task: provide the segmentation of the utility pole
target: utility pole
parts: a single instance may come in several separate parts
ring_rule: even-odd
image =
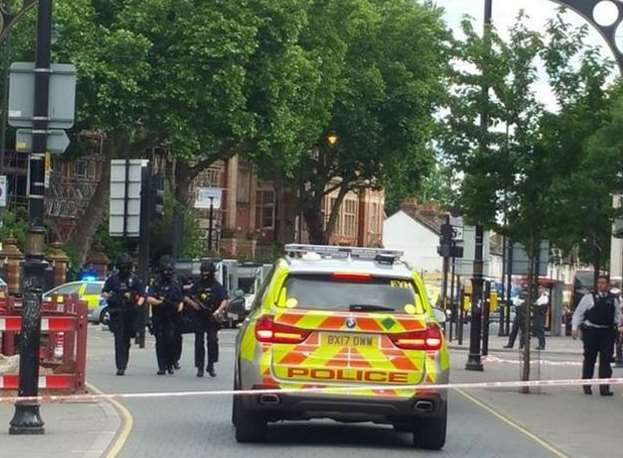
[[[213,242],[213,227],[214,205],[214,197],[210,195],[209,200],[210,198],[209,217],[209,223],[208,244],[208,250],[212,252]]]
[[[482,225],[478,224],[476,227],[475,253],[473,267],[472,292],[472,316],[470,330],[470,347],[466,370],[480,371],[484,370],[482,363],[480,350],[481,338],[481,322],[482,300],[483,278],[483,234],[484,230]],[[484,28],[483,35],[488,55],[488,49],[490,45],[490,33],[492,22],[492,0],[485,0],[484,15]],[[488,109],[485,102],[480,117],[481,138],[479,148],[485,150],[487,145],[488,120],[489,122]],[[486,81],[486,68],[487,62],[483,62],[483,73],[482,96],[484,101],[488,101],[488,96],[489,88]]]
[[[28,397],[38,396],[39,362],[39,351],[41,331],[41,296],[44,285],[44,277],[47,264],[44,259],[45,230],[43,224],[45,206],[44,208],[45,155],[47,147],[47,140],[51,45],[52,15],[52,0],[39,0],[38,11],[36,55],[35,60],[34,114],[33,125],[33,150],[29,158],[29,231],[26,246],[26,257],[24,265],[24,298],[20,350],[20,369],[19,396]],[[44,434],[44,426],[39,410],[40,404],[36,401],[18,401],[15,406],[15,414],[10,423],[9,434]]]

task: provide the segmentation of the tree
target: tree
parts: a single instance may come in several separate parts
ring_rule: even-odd
[[[464,175],[461,184],[460,204],[467,220],[505,234],[526,247],[529,259],[528,280],[529,284],[528,305],[533,297],[534,260],[537,243],[545,232],[548,212],[550,204],[548,190],[556,170],[550,167],[550,158],[541,145],[540,119],[544,108],[538,103],[533,86],[537,78],[536,60],[543,46],[541,36],[522,25],[523,12],[510,31],[510,44],[506,44],[493,29],[489,28],[482,38],[474,32],[471,21],[465,20],[462,27],[467,39],[456,47],[460,64],[453,78],[454,88],[450,103],[450,112],[446,121],[448,138],[444,142],[445,150]],[[530,380],[530,347],[525,345],[522,380]],[[530,314],[526,314],[526,334],[530,328]]]
[[[380,187],[390,183],[408,183],[411,189],[415,189],[433,162],[430,145],[434,124],[433,115],[444,94],[443,76],[446,63],[446,32],[438,9],[406,0],[351,0],[343,2],[316,1],[300,42],[307,55],[318,55],[320,84],[314,93],[316,119],[322,121],[302,132],[303,146],[291,156],[293,161],[284,160],[275,164],[288,184],[298,190],[299,203],[312,243],[326,243],[334,228],[341,203],[348,193],[371,187]],[[323,219],[323,200],[333,192],[336,196],[327,210],[326,223]],[[337,140],[333,145],[328,141],[329,135]]]
[[[585,44],[586,27],[575,29],[560,15],[549,21],[546,32],[548,45],[541,54],[560,109],[557,113],[548,113],[543,119],[544,145],[549,154],[557,159],[551,165],[559,171],[551,190],[553,200],[550,217],[553,222],[548,232],[551,240],[566,253],[578,252],[580,259],[589,260],[594,265],[595,282],[608,257],[611,232],[611,223],[615,213],[612,207],[611,193],[617,188],[617,169],[611,166],[618,158],[607,146],[607,132],[611,128],[602,126],[612,118],[612,102],[621,91],[620,85],[607,89],[607,81],[612,69],[612,62],[603,58],[597,48]]]

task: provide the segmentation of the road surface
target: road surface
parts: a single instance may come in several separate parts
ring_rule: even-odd
[[[122,400],[133,417],[133,427],[121,451],[121,457],[176,458],[201,456],[271,458],[275,456],[361,458],[425,456],[432,453],[416,449],[411,444],[411,434],[395,432],[391,427],[368,424],[345,425],[329,421],[321,421],[273,424],[269,429],[269,441],[264,444],[237,444],[234,438],[234,429],[231,423],[231,396],[216,396],[200,398],[167,398]],[[193,363],[193,336],[184,336],[183,368],[173,376],[156,376],[156,363],[151,336],[145,349],[132,348],[130,366],[125,377],[114,376],[112,334],[97,327],[91,327],[89,337],[88,380],[106,393],[151,392],[175,392],[195,390],[227,390],[232,386],[235,331],[221,331],[221,361],[217,367],[217,378],[196,378]],[[454,457],[550,457],[555,455],[544,446],[457,392],[450,393],[448,439],[444,450],[436,455]]]

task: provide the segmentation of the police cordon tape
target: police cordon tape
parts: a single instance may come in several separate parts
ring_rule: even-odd
[[[410,390],[420,391],[490,389],[576,386],[589,385],[623,385],[623,377],[619,378],[601,379],[559,379],[524,381],[469,382],[441,384],[403,385],[341,385],[317,387],[284,389],[226,390],[133,393],[56,395],[45,395],[26,397],[12,396],[0,397],[0,403],[27,402],[35,401],[48,403],[70,401],[87,401],[121,399],[176,398],[217,396],[224,396],[229,395],[236,396],[270,394],[304,394],[328,392],[333,395],[342,393],[349,394],[359,391],[373,390],[377,391]]]
[[[535,365],[537,364],[546,366],[563,367],[582,367],[583,363],[576,361],[554,361],[548,360],[532,359],[531,364]],[[513,359],[505,359],[493,356],[487,356],[482,358],[482,362],[511,364],[518,365],[523,363],[523,360]]]

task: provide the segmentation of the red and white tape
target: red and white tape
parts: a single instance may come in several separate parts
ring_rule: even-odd
[[[403,390],[408,389],[425,391],[434,390],[445,390],[497,389],[530,387],[557,387],[589,385],[623,385],[623,378],[613,378],[609,379],[560,379],[525,381],[507,381],[473,382],[421,385],[345,385],[296,389],[273,389],[241,390],[237,391],[229,390],[197,391],[136,393],[98,394],[56,395],[47,395],[28,397],[8,396],[0,398],[0,403],[12,403],[18,401],[28,401],[51,402],[123,399],[172,398],[184,398],[218,396],[229,396],[269,394],[300,394],[321,393],[329,390],[333,394],[340,393],[349,394],[359,391],[393,389]]]
[[[532,361],[532,364],[538,364],[546,366],[563,367],[581,367],[584,363],[577,361],[560,361],[542,360],[536,359]],[[493,363],[497,363],[510,364],[518,365],[523,363],[523,361],[515,359],[506,359],[493,356],[487,356],[482,358],[483,362]]]

